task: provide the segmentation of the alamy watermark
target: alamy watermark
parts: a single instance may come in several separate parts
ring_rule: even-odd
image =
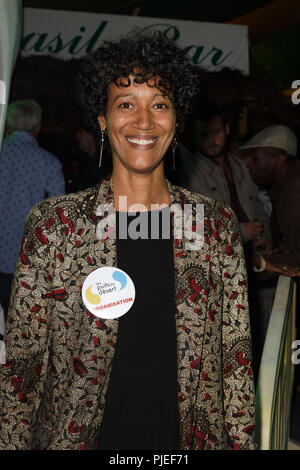
[[[119,196],[119,202],[118,206],[119,212],[119,222],[118,239],[156,239],[160,238],[165,239],[170,239],[172,224],[173,236],[175,240],[185,239],[185,249],[190,250],[198,250],[203,247],[204,239],[204,204],[173,204],[169,206],[166,204],[151,204],[150,219],[150,231],[149,228],[149,212],[147,207],[142,204],[135,204],[128,207],[127,200],[127,196]],[[96,215],[102,217],[97,226],[96,232],[98,238],[102,240],[107,238],[116,239],[116,211],[113,204],[100,204],[96,211]],[[128,221],[128,215],[136,215],[132,220]]]
[[[0,104],[6,104],[6,85],[4,81],[2,80],[0,80]]]
[[[291,348],[296,350],[292,353],[292,357],[291,359],[293,364],[296,365],[300,364],[300,340],[294,340],[292,344]]]
[[[298,105],[300,102],[300,80],[294,80],[292,83],[291,88],[296,89],[293,93],[292,92],[291,99],[293,104]]]

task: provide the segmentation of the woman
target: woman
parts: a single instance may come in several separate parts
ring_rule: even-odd
[[[33,209],[27,222],[19,261],[16,269],[6,337],[7,363],[2,372],[1,429],[1,447],[8,449],[40,448],[45,449],[253,449],[254,401],[244,260],[236,217],[225,205],[172,185],[164,177],[163,160],[168,148],[176,145],[175,134],[180,132],[197,93],[197,74],[184,51],[168,41],[162,33],[149,36],[136,33],[115,43],[107,43],[87,59],[80,77],[82,101],[88,110],[91,123],[100,127],[102,143],[108,136],[113,158],[113,177],[97,187],[79,193],[45,201]],[[191,207],[194,221],[197,205],[204,204],[204,242],[201,248],[191,249],[190,236],[165,236],[167,231],[163,224],[172,204],[184,208],[185,204]],[[92,281],[94,274],[106,272],[109,267],[121,283]],[[112,205],[117,211],[117,240],[113,236],[107,212]],[[131,285],[130,296],[122,302],[114,290],[121,290]],[[160,214],[160,226],[156,227],[151,217]],[[128,208],[136,210],[137,203],[140,215],[128,214]],[[117,306],[121,310],[117,317],[109,312]],[[161,210],[152,210],[156,204],[165,207]]]

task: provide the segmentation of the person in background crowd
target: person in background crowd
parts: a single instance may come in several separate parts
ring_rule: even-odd
[[[99,151],[97,151],[97,147],[95,139],[92,133],[82,127],[77,130],[76,139],[79,147],[87,156],[88,162],[87,160],[86,166],[77,184],[77,191],[83,190],[96,185],[100,183],[106,176],[112,172],[112,158],[110,154],[104,150],[104,154],[102,160],[102,164],[103,165],[99,166]]]
[[[266,187],[273,203],[273,210],[271,218],[273,241],[273,250],[271,254],[264,255],[264,261],[278,265],[285,271],[292,267],[300,269],[300,163],[297,157],[297,138],[290,128],[282,125],[272,125],[259,132],[243,146],[241,150],[249,150],[249,156],[247,160],[247,164],[254,181],[259,185]]]
[[[230,137],[229,146],[229,152],[234,155],[244,160],[247,167],[247,162],[248,156],[247,151],[241,150],[241,146],[245,143],[245,136],[239,136],[235,135]],[[272,203],[267,191],[263,186],[257,186],[257,192],[258,196],[262,203],[269,220],[270,221],[272,210]]]
[[[0,157],[0,211],[1,215],[0,224],[0,300],[6,315],[10,296],[10,288],[16,261],[18,256],[26,218],[32,207],[46,197],[56,196],[65,194],[65,185],[61,165],[57,158],[39,146],[37,139],[41,126],[42,110],[38,103],[29,99],[9,103],[7,111],[6,129],[8,137],[4,139],[2,151]]]
[[[75,137],[78,144],[79,148],[83,151],[91,158],[95,156],[97,151],[95,139],[93,135],[88,131],[84,128],[80,127],[77,132]]]

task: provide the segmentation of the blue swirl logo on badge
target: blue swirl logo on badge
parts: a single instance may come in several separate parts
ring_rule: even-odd
[[[92,272],[86,279],[82,288],[82,297],[85,305],[91,313],[101,318],[117,318],[125,314],[131,307],[135,298],[135,289],[132,281],[128,274],[117,268],[105,267],[103,268],[99,268]]]
[[[88,301],[92,304],[96,305],[100,304],[101,300],[101,296],[105,295],[112,292],[116,292],[121,290],[125,288],[127,284],[127,280],[126,276],[123,272],[119,271],[115,271],[112,275],[112,280],[118,282],[96,282],[95,284],[91,284],[87,289],[85,294]],[[96,286],[98,293],[98,295],[93,293],[92,288]],[[117,285],[119,282],[120,286]]]

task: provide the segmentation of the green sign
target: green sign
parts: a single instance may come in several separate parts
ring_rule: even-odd
[[[65,49],[69,55],[73,56],[91,53],[99,46],[98,42],[102,35],[108,23],[108,20],[103,20],[92,34],[87,39],[88,32],[86,26],[81,26],[78,34],[66,41],[63,37],[61,32],[52,37],[50,33],[32,32],[23,37],[20,49],[24,52],[55,54],[59,54]],[[225,53],[224,50],[214,46],[208,47],[204,45],[198,45],[192,44],[185,47],[193,63],[200,66],[204,61],[208,62],[213,66],[218,66],[224,63],[226,60],[234,51],[230,50]],[[153,24],[144,28],[143,31],[151,29],[158,29],[162,31],[168,36],[170,40],[180,42],[180,31],[178,27],[167,24]]]

